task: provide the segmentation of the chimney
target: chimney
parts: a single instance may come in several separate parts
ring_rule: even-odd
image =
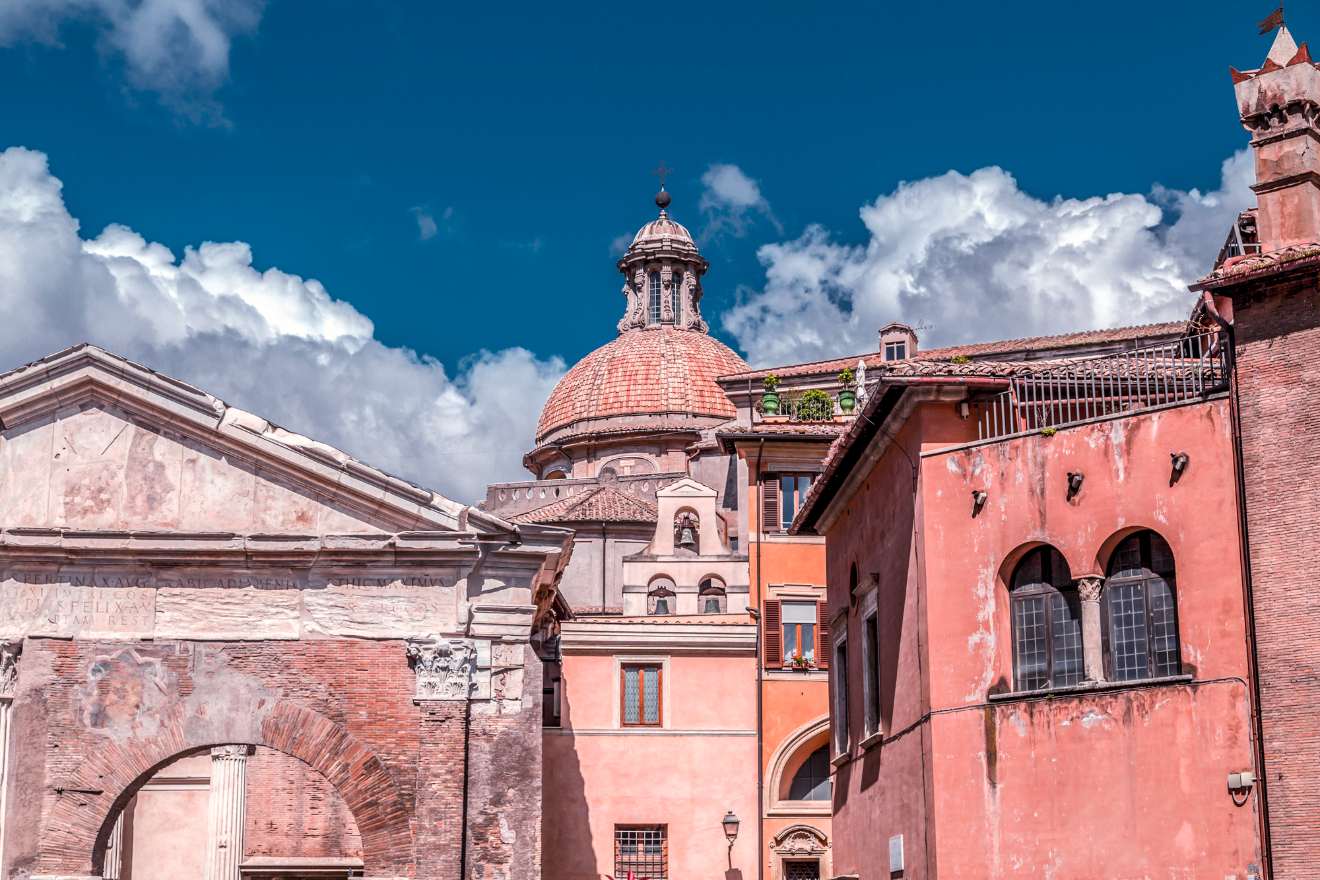
[[[1252,188],[1258,198],[1259,240],[1263,253],[1299,243],[1320,242],[1320,107],[1320,69],[1312,62],[1306,45],[1297,46],[1286,27],[1280,26],[1264,65],[1257,70],[1241,72],[1230,68],[1242,123],[1250,133],[1255,162],[1256,182]]]
[[[904,360],[913,357],[917,351],[918,338],[913,328],[905,323],[893,322],[881,328],[879,332],[879,347],[883,361]]]

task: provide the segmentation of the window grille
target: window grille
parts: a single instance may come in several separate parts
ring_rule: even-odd
[[[784,862],[784,880],[821,880],[819,860],[795,860]]]
[[[1029,552],[1018,565],[1013,577],[1011,597],[1015,690],[1028,690],[1079,684],[1084,679],[1084,656],[1081,631],[1080,601],[1065,560],[1053,547],[1043,546]]]
[[[634,880],[669,880],[667,825],[616,825],[614,831],[615,866],[614,875],[619,880],[626,880],[631,874]]]
[[[1144,531],[1130,536],[1117,547],[1110,561],[1110,571],[1102,595],[1102,611],[1107,620],[1109,673],[1112,680],[1123,681],[1180,674],[1181,668],[1172,553],[1164,540],[1154,532]]]

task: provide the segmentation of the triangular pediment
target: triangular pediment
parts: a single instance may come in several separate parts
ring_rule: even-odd
[[[657,491],[657,498],[682,498],[717,497],[717,491],[691,478],[683,478]]]
[[[316,535],[411,531],[507,531],[511,525],[367,466],[337,449],[283,429],[200,390],[89,345],[81,345],[0,376],[0,527],[138,531]]]

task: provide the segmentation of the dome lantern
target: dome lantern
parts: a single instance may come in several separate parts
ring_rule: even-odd
[[[700,280],[710,265],[701,255],[689,231],[670,217],[667,209],[673,199],[662,185],[654,200],[660,215],[640,229],[617,266],[625,279],[622,291],[627,301],[625,314],[618,324],[619,332],[668,326],[681,330],[707,333],[708,326],[701,315],[699,305],[702,293]]]

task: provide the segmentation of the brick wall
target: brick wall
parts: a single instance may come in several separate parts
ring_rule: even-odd
[[[1320,594],[1315,583],[1320,567],[1320,412],[1315,393],[1320,384],[1320,296],[1314,282],[1275,289],[1253,302],[1244,295],[1234,296],[1243,458],[1253,586],[1271,842],[1276,878],[1320,878],[1320,705]]]
[[[362,843],[356,822],[343,799],[325,777],[300,760],[265,747],[258,747],[246,763],[246,807],[245,856],[308,857],[362,857]]]

